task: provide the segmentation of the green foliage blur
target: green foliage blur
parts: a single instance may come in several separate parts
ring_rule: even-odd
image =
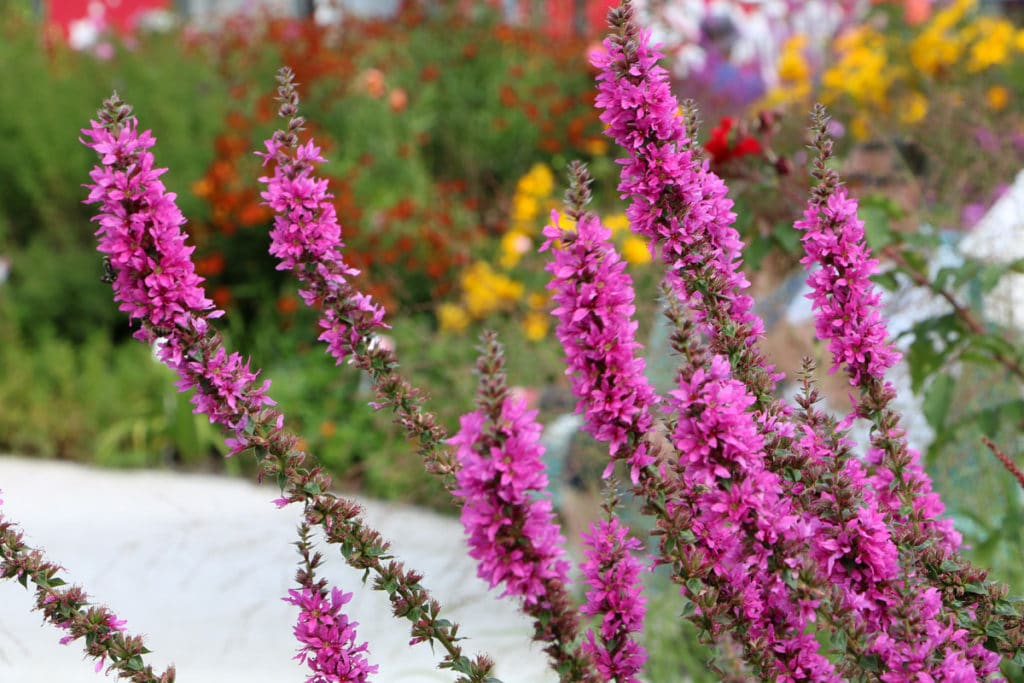
[[[0,451],[126,467],[177,467],[246,473],[252,463],[223,459],[222,438],[176,391],[173,379],[136,341],[112,298],[92,236],[91,209],[82,204],[94,155],[78,141],[78,134],[114,89],[133,106],[142,128],[154,130],[156,163],[169,168],[162,180],[178,197],[208,290],[228,315],[222,320],[228,344],[249,355],[273,382],[272,393],[307,444],[337,477],[341,486],[385,498],[440,505],[439,488],[421,474],[419,462],[387,418],[365,405],[372,398],[352,368],[336,368],[316,340],[315,314],[298,303],[293,281],[276,271],[267,250],[270,214],[259,202],[259,161],[253,153],[278,125],[273,76],[280,64],[292,64],[299,75],[309,131],[323,148],[350,262],[364,272],[359,284],[387,306],[395,339],[413,383],[447,398],[435,406],[449,430],[472,403],[476,334],[455,338],[438,330],[434,306],[454,290],[463,267],[506,229],[509,202],[517,180],[532,164],[588,155],[582,148],[599,136],[583,39],[551,43],[525,29],[507,27],[486,11],[469,20],[444,7],[437,15],[408,10],[392,21],[355,19],[333,28],[291,19],[233,18],[211,33],[184,29],[134,35],[128,45],[116,42],[112,59],[74,50],[43,33],[27,2],[0,4],[0,63],[8,64],[0,106],[0,258],[9,271],[0,286]],[[489,320],[511,340],[510,364],[528,381],[557,378],[559,356],[514,343],[523,336],[511,318]]]

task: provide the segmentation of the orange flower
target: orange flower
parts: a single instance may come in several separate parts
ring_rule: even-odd
[[[269,209],[254,201],[250,201],[242,206],[238,213],[238,219],[241,224],[248,227],[262,224],[268,222],[271,216]]]
[[[383,72],[376,68],[372,68],[365,71],[362,76],[362,84],[366,92],[373,98],[378,99],[384,95],[386,89],[384,76]]]
[[[408,97],[406,91],[401,88],[394,88],[389,94],[389,99],[388,97],[390,108],[396,113],[404,110],[408,103]]]
[[[506,84],[501,86],[499,93],[499,98],[502,105],[506,107],[512,107],[516,105],[518,101],[518,98],[513,88]]]
[[[232,294],[230,289],[226,286],[218,286],[212,293],[211,297],[217,307],[224,309],[228,308],[232,300]]]
[[[421,80],[426,83],[436,80],[440,74],[440,70],[435,64],[429,64],[424,66],[421,72]]]
[[[196,263],[196,271],[200,276],[209,277],[218,275],[224,270],[225,262],[223,255],[219,252],[214,252],[205,257],[198,259]]]
[[[298,301],[294,296],[288,295],[277,298],[275,307],[280,314],[286,316],[293,315],[298,308]]]

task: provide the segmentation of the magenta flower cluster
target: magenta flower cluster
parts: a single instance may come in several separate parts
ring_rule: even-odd
[[[307,664],[312,673],[307,679],[307,683],[366,683],[371,675],[377,673],[378,666],[369,664],[367,658],[368,644],[356,642],[358,622],[351,622],[341,610],[354,596],[333,587],[329,596],[325,590],[313,590],[304,586],[301,590],[291,589],[283,600],[301,609],[294,630],[294,635],[302,647],[295,659]]]
[[[83,129],[84,143],[98,153],[101,163],[92,170],[87,203],[98,204],[98,250],[108,257],[114,275],[112,285],[121,310],[143,323],[134,336],[144,341],[157,343],[159,358],[178,373],[180,391],[197,390],[191,399],[197,412],[208,414],[210,420],[234,430],[236,436],[228,441],[232,454],[239,452],[247,441],[245,432],[262,408],[274,404],[266,394],[270,381],[258,385],[258,375],[240,355],[199,343],[210,333],[209,321],[223,315],[205,295],[201,277],[197,275],[182,227],[186,221],[175,203],[175,194],[167,192],[159,178],[167,169],[155,169],[151,149],[156,141],[149,131],[138,133],[136,118],[127,116],[123,121],[103,122],[91,121],[91,128]]]
[[[779,476],[765,468],[764,438],[749,408],[755,403],[745,385],[731,377],[729,361],[722,356],[714,356],[707,367],[697,367],[689,378],[681,377],[679,389],[670,393],[679,418],[672,439],[676,449],[685,488],[696,496],[691,504],[696,518],[693,528],[698,547],[706,549],[708,562],[722,590],[733,598],[752,639],[763,641],[775,657],[773,677],[783,681],[841,681],[828,659],[818,652],[819,646],[808,627],[815,616],[816,601],[796,597],[780,572],[771,570],[775,553],[786,546],[800,548],[808,542],[814,530],[784,496]],[[792,572],[803,568],[800,556],[791,555],[774,560]]]
[[[123,122],[109,126],[92,120],[90,128],[82,130],[83,142],[100,156],[100,164],[89,173],[92,182],[86,203],[99,205],[98,214],[94,219],[98,224],[99,251],[107,256],[115,275],[113,285],[120,310],[128,314],[130,319],[146,321],[154,328],[195,328],[201,332],[205,330],[206,320],[223,315],[206,296],[191,259],[194,247],[186,246],[182,227],[186,221],[175,203],[176,195],[168,192],[159,178],[167,169],[154,169],[154,158],[150,150],[156,142],[149,130],[139,134],[135,118],[129,118]],[[135,335],[145,341],[154,341],[152,328],[143,327]]]
[[[596,631],[588,630],[583,648],[591,655],[598,670],[606,680],[615,680],[621,683],[636,683],[647,657],[646,651],[636,640],[636,635],[643,630],[646,600],[642,594],[643,585],[639,575],[643,565],[633,554],[644,546],[638,539],[629,536],[629,529],[616,518],[608,520],[601,520],[592,524],[589,533],[583,534],[585,560],[580,567],[584,579],[590,587],[586,594],[586,603],[579,609],[584,615],[600,617],[601,621]]]
[[[1000,629],[970,626],[974,619],[991,618],[996,591],[957,556],[958,538],[888,402],[884,374],[896,361],[869,277],[876,272],[853,201],[841,187],[823,182],[800,222],[818,333],[860,392],[853,416],[837,425],[814,411],[809,391],[796,408],[769,396],[776,376],[756,348],[763,330],[740,269],[741,243],[725,185],[699,156],[648,33],[634,24],[629,3],[612,14],[613,34],[591,58],[599,70],[597,103],[609,135],[625,149],[619,188],[632,226],[664,263],[680,361],[675,390],[660,398],[644,375],[631,280],[599,217],[582,211],[589,197],[585,169],[574,165],[569,210],[576,228],[563,231],[554,213],[541,249],[553,251],[548,273],[570,382],[587,430],[609,446],[608,478],[619,460],[628,468],[634,494],[654,517],[660,546],[653,563],[669,565],[702,633],[714,641],[730,631],[749,669],[765,680],[836,682],[867,661],[885,682],[991,680],[1000,656],[987,648]],[[387,546],[375,532],[359,536],[354,508],[320,495],[329,484],[281,432],[283,419],[247,360],[224,349],[211,321],[223,314],[206,298],[182,230],[184,219],[161,181],[150,150],[156,142],[114,97],[82,139],[100,156],[86,202],[98,205],[99,250],[108,258],[116,300],[163,361],[178,372],[180,390],[195,389],[194,407],[230,430],[232,454],[255,446],[273,454],[267,467],[290,486],[275,503],[306,500],[308,516],[326,522],[329,540],[373,570],[399,616],[413,615],[413,641],[441,642],[449,653],[445,666],[485,682],[492,664],[483,656],[477,668],[457,652],[455,630],[418,586],[421,575],[378,563]],[[637,681],[647,656],[638,639],[645,614],[638,541],[614,515],[584,533],[586,603],[577,610],[567,599],[569,566],[547,488],[537,412],[506,389],[497,339],[486,336],[478,409],[462,417],[458,433],[449,440],[456,458],[435,463],[457,501],[479,577],[522,603],[564,681]],[[270,252],[300,280],[305,304],[322,308],[320,337],[339,364],[347,359],[369,374],[385,363],[398,419],[431,447],[444,445],[443,432],[417,416],[419,395],[399,387],[393,355],[373,356],[374,334],[385,327],[382,308],[351,285],[356,272],[341,258],[341,232],[326,180],[314,175],[322,153],[312,141],[298,143],[297,93],[288,71],[278,79],[288,127],[266,142],[263,200],[275,213]],[[343,608],[352,595],[311,580],[316,559],[306,554],[308,580],[283,599],[301,610],[294,631],[313,683],[364,681],[376,671]],[[843,433],[855,416],[872,421],[872,446],[860,460]],[[823,644],[820,633],[842,630],[845,645]],[[579,614],[595,617],[596,626],[579,639]],[[110,617],[106,630],[120,632],[124,623]],[[986,591],[987,603],[961,596]]]
[[[563,540],[554,518],[550,499],[541,495],[546,489],[548,480],[542,459],[543,449],[539,442],[541,427],[535,420],[536,411],[527,409],[525,399],[508,396],[500,405],[500,420],[491,421],[482,408],[461,417],[459,432],[450,441],[456,448],[461,467],[457,474],[457,488],[453,493],[463,501],[461,520],[468,536],[469,555],[478,561],[478,575],[492,587],[503,585],[503,595],[521,597],[527,605],[542,602],[546,595],[545,582],[552,580],[566,583],[569,565],[564,559]]]
[[[345,263],[340,253],[343,244],[340,237],[340,228],[327,180],[314,177],[315,164],[325,162],[312,140],[293,149],[276,138],[265,141],[267,152],[259,153],[265,164],[275,163],[273,175],[259,178],[268,187],[261,195],[266,203],[275,213],[271,239],[270,253],[280,259],[277,270],[292,270],[303,285],[300,294],[307,306],[323,303],[323,313],[319,322],[322,332],[319,339],[326,343],[329,352],[339,363],[355,355],[360,341],[366,341],[375,330],[385,328],[383,308],[373,302],[371,298],[353,289],[348,280],[360,272]]]
[[[865,241],[864,225],[857,215],[857,200],[847,196],[845,187],[838,187],[827,199],[823,206],[811,200],[802,219],[793,226],[804,233],[802,239],[805,255],[800,261],[810,270],[806,283],[812,290],[808,297],[819,312],[815,317],[816,334],[820,340],[827,341],[834,361],[832,371],[844,366],[849,375],[851,385],[859,385],[866,376],[883,381],[885,371],[899,361],[900,355],[887,340],[887,329],[880,310],[881,295],[869,278],[878,272],[878,261],[872,257]]]
[[[624,459],[629,466],[632,482],[636,484],[643,469],[655,461],[641,437],[650,431],[654,423],[653,413],[658,401],[653,388],[644,373],[645,360],[637,354],[643,349],[635,339],[637,323],[633,318],[635,310],[632,280],[625,270],[625,263],[612,246],[610,231],[592,214],[582,215],[574,231],[560,230],[558,214],[554,213],[550,224],[544,228],[543,251],[560,242],[546,268],[553,277],[549,285],[555,307],[552,314],[558,318],[556,333],[566,355],[566,373],[570,378],[574,395],[580,400],[576,411],[584,413],[586,430],[597,439],[608,444],[612,457],[604,473],[605,478],[610,474],[617,459]]]
[[[734,324],[739,324],[749,345],[763,332],[763,324],[753,311],[753,299],[742,292],[750,286],[741,269],[742,240],[733,225],[735,218],[724,182],[693,154],[676,97],[671,92],[668,72],[657,63],[663,55],[650,47],[650,32],[641,29],[628,46],[611,38],[604,40],[603,49],[591,53],[591,63],[599,70],[596,103],[607,133],[628,155],[622,160],[620,194],[632,200],[626,211],[632,231],[651,240],[652,252],[660,250],[670,283],[682,300],[690,302],[697,323],[706,322],[710,304],[719,298]],[[706,282],[699,284],[685,276],[690,269],[707,267]],[[720,333],[710,321],[705,330],[714,338]]]

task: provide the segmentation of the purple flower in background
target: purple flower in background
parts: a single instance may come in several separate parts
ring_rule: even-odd
[[[368,643],[356,644],[356,622],[351,622],[342,611],[342,607],[351,600],[353,595],[332,587],[329,597],[326,590],[314,590],[306,587],[301,590],[291,588],[283,601],[301,608],[293,633],[303,647],[294,658],[307,664],[313,673],[307,678],[307,683],[364,683],[370,676],[378,671],[378,667],[367,662]]]
[[[569,565],[563,558],[563,539],[555,522],[550,499],[537,495],[545,490],[548,482],[541,456],[544,448],[539,444],[541,427],[535,420],[536,410],[527,410],[523,399],[506,397],[501,405],[500,420],[490,422],[482,409],[462,416],[459,433],[450,439],[461,466],[457,474],[457,488],[453,493],[464,501],[461,519],[467,534],[471,557],[478,561],[478,575],[493,587],[503,583],[505,595],[521,596],[528,605],[544,600],[546,582],[553,579],[565,584]]]
[[[643,586],[638,576],[643,565],[631,553],[643,548],[640,540],[628,536],[628,530],[616,517],[591,524],[590,533],[583,533],[586,560],[580,567],[589,588],[586,593],[586,604],[581,607],[581,613],[602,618],[597,631],[588,630],[583,649],[591,655],[600,673],[608,680],[614,679],[620,683],[634,683],[647,657],[645,649],[637,643],[633,634],[642,633],[646,601],[642,594]]]
[[[613,459],[603,473],[610,476],[616,457],[629,463],[633,484],[638,482],[640,470],[655,462],[642,438],[653,426],[652,410],[659,400],[644,373],[645,360],[637,355],[642,348],[635,338],[637,323],[632,318],[635,310],[632,280],[625,271],[625,263],[612,246],[610,232],[595,215],[587,214],[580,218],[575,232],[560,230],[558,213],[553,212],[551,223],[544,228],[543,252],[560,240],[562,247],[553,249],[553,259],[546,268],[553,276],[547,288],[553,291],[554,315],[558,318],[557,335],[565,351],[567,368],[565,374],[570,376],[573,393],[579,400],[576,411],[584,413],[586,430],[597,439],[607,442]]]

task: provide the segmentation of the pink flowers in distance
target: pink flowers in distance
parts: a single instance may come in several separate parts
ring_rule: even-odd
[[[351,622],[342,611],[342,607],[352,599],[353,595],[333,587],[328,597],[326,590],[318,591],[305,587],[300,589],[290,589],[288,597],[282,598],[285,602],[299,607],[300,611],[293,633],[303,648],[294,658],[306,663],[313,673],[307,678],[307,683],[365,683],[379,668],[375,665],[370,665],[366,659],[368,643],[356,644],[356,622]]]

